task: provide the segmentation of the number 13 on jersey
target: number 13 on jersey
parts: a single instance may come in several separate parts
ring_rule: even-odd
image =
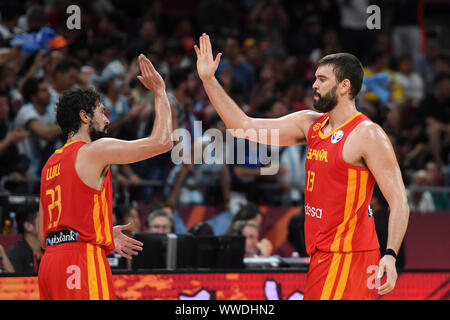
[[[307,176],[305,190],[311,192],[313,191],[314,185],[315,176],[315,172],[313,171],[308,170],[307,172]]]
[[[57,226],[58,225],[61,214],[62,209],[61,204],[61,189],[60,185],[58,185],[53,189],[47,189],[46,191],[46,195],[50,195],[51,199],[51,201],[49,205],[48,204],[49,220],[49,225],[48,227],[49,229]],[[57,212],[54,213],[56,213],[55,215],[52,211],[56,208],[57,208]]]

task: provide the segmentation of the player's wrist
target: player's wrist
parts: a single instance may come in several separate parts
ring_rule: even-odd
[[[397,258],[397,254],[393,249],[389,248],[387,248],[384,253],[383,257],[385,256],[389,256],[393,257],[396,262]]]

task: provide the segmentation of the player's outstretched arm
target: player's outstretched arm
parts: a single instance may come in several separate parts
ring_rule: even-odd
[[[173,147],[172,134],[172,119],[170,106],[165,89],[165,85],[164,81],[151,62],[142,53],[139,57],[139,63],[142,74],[137,77],[145,87],[153,92],[155,101],[155,119],[153,129],[149,137],[131,141],[127,141],[109,138],[100,139],[93,142],[89,148],[96,153],[100,162],[105,165],[114,164],[126,164],[141,161],[146,159],[168,151]]]
[[[227,129],[233,129],[232,133],[235,137],[242,138],[247,138],[252,141],[266,144],[279,145],[293,145],[306,142],[307,133],[311,125],[317,118],[321,114],[311,111],[302,111],[290,114],[277,119],[264,119],[248,117],[226,92],[214,76],[220,61],[221,52],[213,60],[212,47],[208,34],[203,34],[199,39],[199,46],[195,45],[194,47],[197,57],[197,70],[206,92],[213,106],[226,125]],[[278,136],[271,135],[272,128],[278,132]],[[252,130],[252,134],[249,134],[248,130]]]
[[[362,147],[364,160],[370,170],[374,176],[380,189],[388,203],[390,208],[390,213],[388,227],[388,232],[387,247],[394,250],[398,254],[403,238],[405,234],[409,218],[409,210],[405,187],[403,182],[401,173],[393,148],[388,137],[379,125],[373,123],[365,126],[361,131],[360,142]],[[381,258],[379,266],[379,279],[385,272],[387,277],[386,281],[379,289],[379,294],[385,294],[394,289],[397,277],[394,257],[389,254]]]

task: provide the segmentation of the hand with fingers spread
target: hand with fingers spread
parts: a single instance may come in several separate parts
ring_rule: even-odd
[[[218,53],[214,61],[213,58],[212,48],[209,36],[207,34],[203,33],[199,40],[199,48],[196,44],[194,47],[197,57],[197,69],[199,77],[203,80],[208,79],[213,77],[218,67],[222,53]]]
[[[131,223],[124,225],[120,225],[113,227],[113,235],[115,246],[115,251],[123,257],[127,259],[131,259],[133,257],[130,255],[138,255],[138,251],[142,251],[143,243],[134,239],[129,237],[122,233],[122,230],[127,230],[131,228]]]
[[[395,263],[397,262],[394,257],[390,255],[384,255],[380,261],[378,269],[378,278],[381,279],[386,272],[386,282],[378,288],[378,294],[383,295],[388,293],[395,288],[396,281],[398,277]]]
[[[138,58],[141,75],[137,76],[141,83],[148,89],[154,92],[159,92],[165,90],[165,83],[161,76],[154,67],[150,60],[141,53]]]

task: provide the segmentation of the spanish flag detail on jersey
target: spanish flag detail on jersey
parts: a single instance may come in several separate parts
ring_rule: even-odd
[[[111,174],[109,169],[105,178],[102,190],[96,190],[86,185],[79,177],[75,169],[75,159],[78,151],[85,143],[81,141],[74,141],[57,150],[48,160],[42,171],[41,188],[40,193],[43,210],[43,229],[45,239],[51,233],[66,229],[72,229],[78,232],[78,240],[100,246],[108,253],[114,249],[114,244],[112,236],[112,187]]]
[[[312,256],[316,251],[331,252],[348,252],[372,250],[379,248],[373,218],[368,216],[368,207],[371,200],[375,179],[367,167],[350,165],[343,160],[342,153],[343,147],[347,138],[353,129],[361,122],[369,119],[361,113],[357,113],[351,117],[342,125],[326,135],[321,131],[330,118],[326,112],[311,126],[308,135],[308,152],[305,167],[305,236],[307,253]]]

